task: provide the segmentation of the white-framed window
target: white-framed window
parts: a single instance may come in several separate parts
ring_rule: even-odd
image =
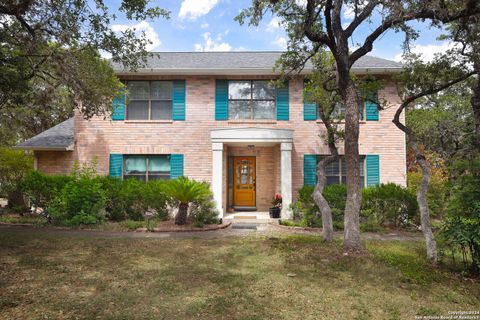
[[[173,81],[129,81],[126,82],[128,93],[126,119],[129,120],[172,120],[173,95]]]
[[[170,179],[170,173],[171,169],[170,160],[170,155],[124,155],[123,160],[123,179],[135,178],[139,180],[146,181],[160,179]]]
[[[326,169],[327,185],[336,184],[346,184],[346,162],[344,156],[340,156],[337,160],[327,165]],[[360,182],[362,187],[366,186],[365,185],[365,156],[360,156]],[[325,156],[318,156],[318,161]]]
[[[238,81],[229,81],[229,86],[228,91],[229,119],[275,119],[276,115],[276,104],[275,100],[276,96],[276,90],[269,80],[259,80],[247,81],[242,80]]]

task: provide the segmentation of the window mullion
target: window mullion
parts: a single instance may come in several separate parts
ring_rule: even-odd
[[[251,93],[250,104],[249,102],[250,106],[250,119],[252,120],[254,119],[253,104],[253,81],[250,81],[250,89]]]

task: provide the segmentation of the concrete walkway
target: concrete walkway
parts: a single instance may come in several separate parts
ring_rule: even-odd
[[[63,229],[50,227],[40,228],[28,226],[0,225],[0,232],[17,232],[21,233],[26,232],[32,234],[44,234],[59,235],[77,237],[91,237],[114,238],[144,238],[167,239],[184,239],[188,238],[211,239],[226,237],[251,236],[280,236],[290,234],[319,235],[319,233],[305,230],[294,230],[266,224],[258,224],[257,230],[243,229],[232,229],[231,226],[225,229],[210,231],[188,232],[159,232],[155,233],[151,232],[123,232],[96,230],[72,229]],[[362,239],[412,241],[412,240],[419,241],[423,240],[422,233],[393,232],[388,234],[368,233],[362,233]],[[344,232],[335,232],[335,238],[342,238]]]

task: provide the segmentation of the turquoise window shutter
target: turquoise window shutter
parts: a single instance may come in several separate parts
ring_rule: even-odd
[[[170,175],[171,179],[175,179],[184,175],[184,155],[182,154],[171,154],[170,159],[170,167],[171,165],[170,171]]]
[[[289,85],[288,81],[283,85],[285,86],[277,88],[276,93],[276,114],[277,120],[286,121],[290,120],[289,119]]]
[[[118,178],[122,178],[123,172],[123,155],[121,154],[110,154],[109,165],[109,173],[110,177]]]
[[[378,103],[377,103],[373,101],[378,101],[378,96],[376,91],[375,93],[373,93],[369,94],[369,98],[365,101],[365,116],[367,121],[378,121],[379,119]]]
[[[304,157],[304,185],[308,186],[312,186],[316,185],[317,179],[316,173],[317,161],[317,155],[313,154],[305,154]]]
[[[313,121],[317,120],[317,107],[315,103],[308,102],[304,101],[304,120],[307,121]]]
[[[378,155],[366,155],[366,183],[367,187],[380,184],[380,156]]]
[[[215,120],[228,120],[228,81],[226,80],[216,80],[215,91]]]
[[[173,82],[173,99],[172,120],[181,121],[185,121],[185,115],[186,93],[186,87],[185,80],[178,80]]]
[[[125,119],[125,108],[126,98],[124,89],[122,89],[120,94],[112,100],[112,107],[113,111],[112,116],[112,120],[117,121],[121,121]]]

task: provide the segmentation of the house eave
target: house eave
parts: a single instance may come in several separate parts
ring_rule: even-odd
[[[13,148],[22,150],[41,151],[73,151],[74,149],[74,144],[73,144],[66,147],[56,147],[36,146],[16,146]]]
[[[141,68],[134,71],[130,71],[116,70],[116,74],[119,76],[144,75],[158,75],[181,76],[186,76],[190,75],[197,76],[219,76],[242,75],[279,75],[281,72],[277,72],[270,68],[266,69],[262,68],[190,68]],[[404,69],[400,67],[387,68],[383,67],[372,67],[368,68],[352,68],[352,72],[356,74],[393,74],[401,72]],[[313,69],[304,69],[298,74],[303,75],[310,74]]]

